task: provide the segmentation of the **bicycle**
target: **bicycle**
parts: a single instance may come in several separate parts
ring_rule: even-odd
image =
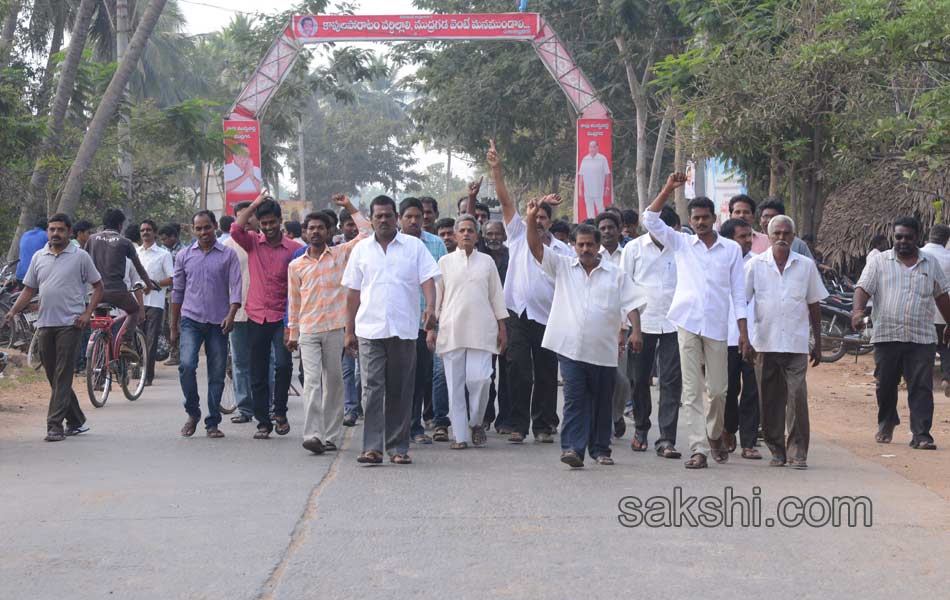
[[[98,304],[90,323],[92,331],[86,350],[86,384],[91,403],[97,408],[103,407],[107,402],[114,380],[118,380],[125,396],[130,401],[135,401],[143,394],[145,384],[147,357],[147,347],[144,334],[138,328],[133,334],[133,349],[137,355],[137,360],[131,360],[121,355],[120,346],[127,322],[125,312],[114,318],[109,314],[116,308],[109,304]]]

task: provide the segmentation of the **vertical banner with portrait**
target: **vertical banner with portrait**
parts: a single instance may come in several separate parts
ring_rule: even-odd
[[[261,167],[260,134],[260,122],[255,120],[225,120],[223,124],[225,136],[225,161],[223,172],[226,214],[234,215],[233,205],[237,203],[254,200],[259,194],[263,186]]]
[[[589,218],[593,218],[612,203],[613,188],[612,183],[612,119],[588,119],[582,118],[577,120],[577,174],[575,182],[575,198],[574,211],[576,222],[580,223]]]

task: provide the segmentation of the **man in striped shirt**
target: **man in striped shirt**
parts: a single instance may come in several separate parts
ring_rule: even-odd
[[[307,251],[291,262],[288,268],[288,349],[292,352],[299,346],[303,362],[304,378],[304,418],[303,447],[315,454],[336,450],[342,434],[343,404],[343,386],[342,359],[346,314],[345,291],[341,284],[344,269],[354,246],[371,233],[371,225],[357,210],[346,196],[338,194],[331,199],[335,205],[345,208],[352,216],[360,231],[359,235],[351,241],[332,247],[328,245],[332,232],[332,222],[328,214],[321,212],[310,213],[304,220],[303,227],[309,241]]]
[[[912,437],[910,446],[916,449],[937,449],[930,432],[933,418],[933,381],[932,376],[937,337],[933,323],[935,303],[945,320],[950,320],[950,283],[936,259],[917,248],[921,226],[915,217],[901,217],[894,222],[894,247],[877,255],[866,265],[855,290],[852,323],[856,330],[863,328],[865,308],[870,297],[874,302],[872,342],[875,348],[876,392],[878,407],[878,432],[874,439],[879,443],[889,443],[898,424],[897,401],[898,384],[902,375],[907,382]],[[950,335],[949,328],[944,331],[945,341]]]

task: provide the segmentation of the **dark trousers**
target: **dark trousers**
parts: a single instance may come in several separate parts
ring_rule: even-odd
[[[731,434],[739,433],[740,444],[742,448],[754,448],[759,424],[759,399],[754,365],[742,359],[737,346],[730,346],[727,350],[728,385],[724,417],[724,429]]]
[[[897,411],[898,386],[902,373],[907,383],[910,418],[910,427],[914,441],[934,441],[930,433],[934,412],[932,375],[935,350],[935,344],[921,344],[906,342],[887,342],[874,344],[875,349],[874,353],[877,379],[876,393],[878,406],[878,428],[897,426],[900,422]]]
[[[508,393],[507,360],[507,353],[500,355],[492,355],[492,372],[489,393],[489,399],[484,418],[484,422],[489,425],[494,423],[496,427],[510,427],[510,406]],[[497,399],[497,410],[495,405]]]
[[[423,408],[427,397],[431,398],[433,378],[433,354],[429,350],[426,343],[426,333],[423,329],[419,331],[416,343],[416,353],[414,387],[411,411],[412,411],[410,430],[410,437],[424,434],[424,427],[422,420]]]
[[[132,293],[128,292],[103,292],[100,302],[114,305],[127,313],[125,329],[123,336],[122,343],[126,344],[130,346],[134,346],[133,337],[139,318],[139,312],[140,306]]]
[[[270,363],[272,352],[275,360],[274,387],[274,415],[280,417],[286,417],[288,394],[292,373],[292,359],[283,342],[284,330],[282,321],[260,324],[250,320],[247,322],[250,351],[250,369],[251,389],[254,406],[254,416],[258,423],[258,429],[272,430],[270,415]]]
[[[359,338],[359,358],[365,416],[363,436],[363,452],[387,450],[390,455],[408,453],[413,388],[415,379],[416,341],[393,338],[373,339]]]
[[[559,424],[557,413],[557,354],[540,346],[546,326],[529,319],[524,312],[520,317],[509,311],[508,379],[511,408],[511,426],[514,431],[527,435],[530,424],[533,433],[555,433]]]
[[[803,461],[807,459],[810,436],[810,427],[807,402],[807,383],[806,378],[808,359],[807,354],[761,352],[756,354],[755,365],[757,379],[760,389],[762,425],[764,442],[774,457],[783,460],[790,458]]]
[[[39,350],[47,379],[51,387],[51,392],[47,420],[47,431],[62,432],[64,418],[68,428],[80,427],[86,420],[72,387],[74,369],[82,331],[72,326],[62,327],[40,327],[39,332]]]
[[[164,322],[164,309],[156,307],[146,307],[146,316],[144,326],[146,342],[146,346],[148,350],[146,373],[146,381],[151,382],[154,378],[156,357],[158,346],[158,341]]]
[[[661,334],[643,334],[643,350],[637,354],[630,352],[628,360],[628,374],[631,386],[635,427],[639,431],[648,432],[651,427],[652,402],[650,385],[655,358],[658,365],[659,391],[658,416],[659,437],[655,443],[656,447],[671,445],[675,447],[678,420],[682,391],[682,377],[677,332]]]
[[[561,443],[562,451],[573,450],[583,459],[587,447],[592,458],[611,455],[610,440],[613,429],[613,396],[616,374],[616,367],[605,367],[577,361],[558,355],[564,386],[564,424],[561,434]]]
[[[941,380],[950,381],[950,348],[947,344],[943,343],[943,336],[946,325],[937,323],[936,328],[938,340],[937,347],[937,352],[940,356],[941,374]]]

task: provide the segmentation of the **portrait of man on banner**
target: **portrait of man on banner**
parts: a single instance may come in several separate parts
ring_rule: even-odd
[[[226,154],[223,172],[226,192],[230,198],[234,194],[255,198],[259,193],[262,187],[262,176],[260,168],[256,164],[247,144],[239,142],[226,145]]]
[[[580,215],[579,221],[594,217],[601,212],[610,204],[611,186],[611,171],[609,159],[601,153],[600,144],[597,140],[590,140],[587,144],[587,153],[581,160],[578,169],[578,207],[584,209],[584,214]]]
[[[316,20],[310,16],[305,16],[298,21],[298,31],[301,37],[308,38],[312,38],[316,36],[318,28]]]

